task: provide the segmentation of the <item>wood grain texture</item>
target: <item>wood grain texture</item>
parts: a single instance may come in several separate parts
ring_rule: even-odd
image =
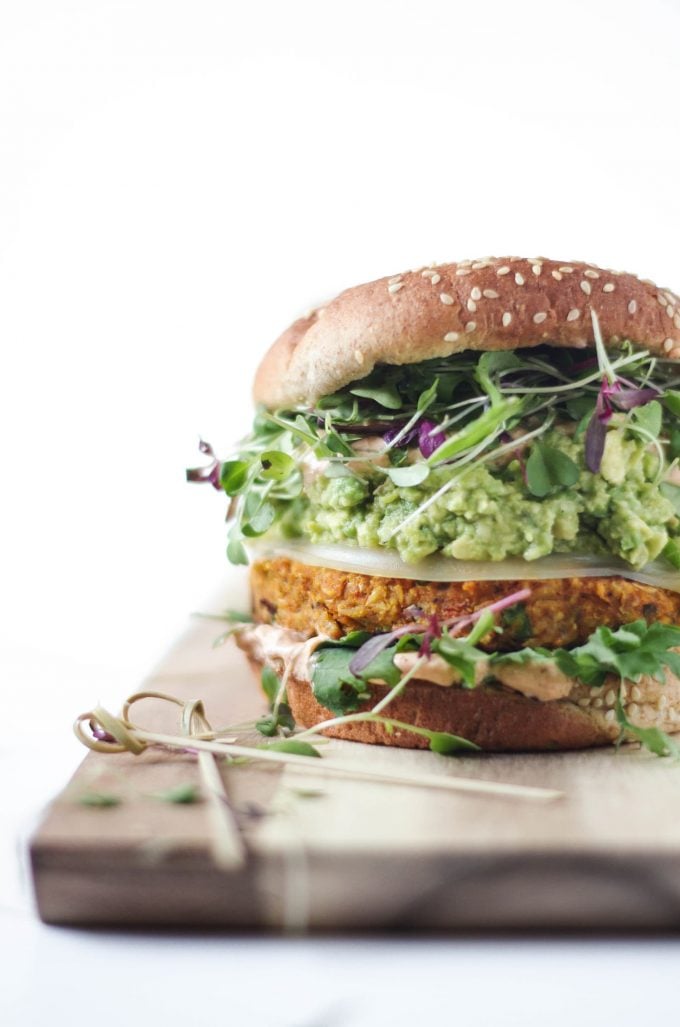
[[[160,802],[152,793],[199,777],[193,758],[150,751],[138,756],[89,754],[65,790],[52,804],[30,847],[40,917],[51,924],[158,925],[294,930],[676,929],[680,927],[680,766],[631,748],[574,753],[478,756],[447,759],[433,754],[332,741],[323,750],[337,761],[369,768],[458,775],[560,788],[566,797],[550,805],[324,777],[316,760],[306,769],[252,764],[225,768],[223,776],[248,851],[245,867],[226,873],[212,862],[206,804],[174,805]],[[145,683],[147,687],[205,701],[209,720],[218,727],[256,717],[264,705],[243,656],[231,644],[212,650],[216,624],[201,622],[192,628]],[[176,730],[175,712],[151,701],[140,707],[139,721],[159,731]],[[101,809],[82,806],[77,797],[90,790],[114,792],[124,800],[116,807]]]

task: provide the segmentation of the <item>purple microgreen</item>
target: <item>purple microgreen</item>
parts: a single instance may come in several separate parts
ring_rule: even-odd
[[[421,454],[426,458],[430,456],[446,441],[446,437],[444,433],[438,430],[438,426],[435,422],[427,420],[422,420],[418,427],[418,441]]]
[[[431,644],[433,640],[441,637],[442,633],[442,625],[436,615],[433,614],[428,617],[428,626],[426,631],[423,636],[422,642],[419,649],[419,655],[430,658],[432,654]]]
[[[611,403],[620,410],[627,411],[639,406],[644,405],[658,398],[659,394],[659,390],[649,387],[647,388],[623,388],[616,391],[612,390],[609,397]]]
[[[531,591],[528,587],[517,591],[478,610],[471,614],[464,617],[453,618],[443,622],[443,626],[447,628],[450,635],[458,635],[466,628],[476,623],[486,613],[496,614],[511,606],[525,601],[530,597]]]
[[[393,444],[398,448],[404,448],[408,446],[419,437],[419,428],[415,425],[405,432],[403,431],[407,426],[407,422],[401,422],[394,425],[383,434],[384,441],[388,446]]]
[[[397,639],[403,635],[414,633],[418,628],[413,625],[408,625],[384,634],[372,636],[356,651],[349,664],[351,673],[357,676],[379,655]]]
[[[89,723],[89,727],[92,735],[96,740],[108,743],[116,743],[117,739],[94,721],[90,719]]]
[[[186,470],[186,481],[194,483],[211,483],[215,489],[220,490],[221,486],[220,480],[221,476],[221,463],[217,458],[210,444],[201,439],[199,441],[199,448],[200,452],[210,457],[212,462],[205,467],[191,468]]]

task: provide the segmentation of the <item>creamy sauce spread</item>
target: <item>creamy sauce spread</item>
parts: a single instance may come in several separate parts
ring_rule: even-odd
[[[243,629],[236,634],[237,643],[248,655],[260,662],[278,662],[298,680],[310,682],[312,678],[312,657],[315,650],[330,638],[321,634],[307,639],[301,633],[273,625],[260,624]],[[562,673],[551,660],[526,663],[522,665],[497,663],[493,665],[493,677],[503,685],[528,697],[544,701],[553,701],[567,698],[575,682]],[[419,670],[413,682],[423,681],[445,687],[458,686],[462,679],[460,674],[439,655],[433,654]],[[397,653],[394,658],[394,663],[403,675],[408,673],[420,657],[416,651]],[[488,661],[480,659],[476,669],[476,685],[490,673]]]
[[[434,653],[418,671],[416,680],[424,681],[445,687],[449,687],[460,683],[462,678],[458,671],[445,661],[441,656]],[[402,652],[395,655],[393,664],[404,674],[410,672],[421,656],[416,652]],[[488,662],[480,660],[476,668],[476,685],[489,674]]]
[[[311,657],[316,648],[324,642],[329,640],[328,636],[318,635],[308,639],[301,633],[273,625],[260,624],[237,632],[235,636],[238,646],[256,661],[263,662],[279,661],[297,679],[303,681],[311,681]]]

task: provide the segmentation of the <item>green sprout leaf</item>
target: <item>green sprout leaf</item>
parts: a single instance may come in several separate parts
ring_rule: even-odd
[[[676,417],[680,419],[680,391],[670,389],[665,392],[663,399],[664,406]]]
[[[631,418],[635,426],[641,428],[653,438],[658,438],[662,425],[662,418],[663,412],[661,404],[657,400],[653,400],[645,404],[634,408],[631,412]]]
[[[258,537],[266,532],[273,524],[277,514],[275,506],[269,502],[264,502],[250,520],[242,526],[243,534],[247,537]]]
[[[283,452],[276,450],[268,450],[261,455],[260,460],[262,469],[261,473],[261,477],[268,480],[283,481],[295,471],[296,467],[294,459],[289,455]]]
[[[560,450],[539,442],[533,445],[526,466],[527,483],[530,493],[539,498],[543,498],[556,489],[562,487],[569,487],[577,482],[579,478],[579,469],[572,459]]]
[[[227,461],[222,465],[220,477],[220,485],[229,496],[234,496],[243,488],[247,481],[249,467],[248,463],[242,460]]]
[[[358,386],[351,389],[352,394],[358,397],[372,400],[380,406],[390,410],[399,410],[402,406],[402,399],[394,381],[386,380],[383,384]]]
[[[76,800],[79,804],[95,808],[107,808],[117,806],[123,801],[119,796],[110,793],[96,792],[85,792],[78,796]]]
[[[474,743],[462,737],[450,733],[433,731],[429,733],[429,747],[431,751],[445,756],[457,754],[462,751],[480,751],[480,747]]]
[[[313,757],[321,757],[320,753],[314,746],[307,742],[301,741],[291,738],[270,743],[262,744],[259,748],[302,756]]]
[[[194,783],[182,783],[165,790],[153,794],[153,797],[161,801],[174,804],[193,804],[202,801],[202,797],[198,788]]]
[[[397,487],[414,487],[422,483],[428,476],[430,472],[430,466],[423,461],[421,461],[404,466],[384,468],[386,474]]]

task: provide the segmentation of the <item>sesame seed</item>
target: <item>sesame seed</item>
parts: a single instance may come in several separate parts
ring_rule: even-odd
[[[584,275],[590,278],[597,279],[600,277],[599,273],[596,271],[591,269],[587,269],[584,271]]]
[[[558,270],[564,274],[568,274],[573,273],[574,269],[573,267],[569,266],[561,266]]]
[[[608,293],[615,291],[615,284],[610,282],[611,283],[606,283],[603,287],[603,292]]]
[[[652,287],[656,287],[655,283],[652,280],[648,279],[640,279],[638,280],[642,282],[641,283]]]
[[[434,274],[431,279],[431,284],[434,285],[438,284],[441,280],[441,276],[438,274]]]
[[[521,286],[525,284],[525,280],[522,274],[518,272],[516,272],[514,278],[515,276],[515,280],[516,284]]]
[[[603,699],[598,697],[593,700],[592,705],[597,708],[601,708],[603,705]]]
[[[394,284],[400,282],[403,276],[399,274],[388,279],[388,284]]]
[[[456,276],[464,276],[470,274],[470,270],[467,268],[460,268],[460,267],[455,272]]]
[[[495,290],[489,289],[483,289],[483,297],[490,299],[495,299],[499,298],[499,294]]]
[[[666,299],[668,304],[673,305],[674,305],[676,301],[673,295],[668,292],[664,292],[663,295],[664,295]]]
[[[636,313],[637,309],[637,301],[633,299],[629,302],[628,307],[628,313],[632,315]]]
[[[477,300],[481,299],[482,294],[480,289],[478,287],[474,287],[471,291],[470,295],[473,300]]]
[[[580,318],[581,312],[578,308],[572,308],[567,315],[566,321],[570,322],[574,321]]]
[[[676,328],[680,329],[680,314],[676,314],[674,317],[674,324]]]
[[[502,316],[502,323],[504,327],[508,327],[512,320],[512,315],[509,311],[505,311]]]
[[[668,338],[663,342],[663,347],[666,352],[668,352],[672,349],[674,345],[674,341],[672,339]]]
[[[363,353],[359,350],[354,350],[354,357],[357,364],[362,365],[364,361],[364,357]]]
[[[635,701],[639,701],[642,697],[642,693],[639,687],[634,686],[631,690],[631,698]]]
[[[590,688],[590,694],[592,697],[596,697],[600,694],[601,686],[594,686]]]
[[[539,263],[534,263],[532,266],[532,271],[535,276],[540,276],[542,269],[542,265]]]
[[[503,276],[509,274],[511,269],[508,265],[504,265],[496,271],[497,276]]]
[[[635,703],[630,703],[627,707],[626,713],[630,718],[638,716],[640,711],[639,706]]]
[[[467,310],[473,313],[477,311],[477,305],[473,299],[468,299],[467,304]]]
[[[580,281],[580,287],[585,294],[590,295],[592,290],[589,281]]]
[[[548,316],[546,312],[537,312],[533,317],[534,323],[539,324],[545,321]]]
[[[590,699],[586,697],[581,697],[583,698],[578,699],[578,706],[585,708],[589,706],[590,704]]]
[[[453,331],[447,333],[444,337],[444,341],[449,342],[454,342],[458,340],[459,336],[458,332]]]
[[[563,276],[562,275],[559,271],[555,270],[554,270],[550,272],[552,276],[556,281],[561,281]]]
[[[665,709],[668,704],[668,699],[666,695],[661,695],[658,700],[658,709]]]
[[[430,268],[425,268],[421,273],[422,278],[423,277],[431,277],[436,273]]]
[[[616,722],[616,714],[615,710],[611,709],[605,713],[605,721],[612,724]]]
[[[657,297],[657,299],[660,305],[665,308],[666,304],[666,301],[664,297],[659,294]]]
[[[476,327],[477,327],[476,322],[472,321],[469,321],[465,326],[465,330],[467,333],[471,333],[475,331]]]
[[[616,700],[616,693],[611,689],[605,694],[605,701],[608,706],[613,706]]]
[[[455,302],[452,296],[446,293],[440,293],[440,300],[443,304],[447,305],[451,305]]]
[[[486,260],[482,260],[474,263],[470,266],[474,269],[480,269],[484,268],[488,266],[490,262]]]
[[[668,317],[672,320],[674,316],[674,311],[673,307],[669,304],[666,308],[666,313]]]
[[[472,264],[472,260],[466,260],[468,259],[461,261],[458,262],[458,266],[461,268],[469,268]]]
[[[390,293],[395,293],[399,291],[403,286],[404,282],[395,282],[387,286]]]

